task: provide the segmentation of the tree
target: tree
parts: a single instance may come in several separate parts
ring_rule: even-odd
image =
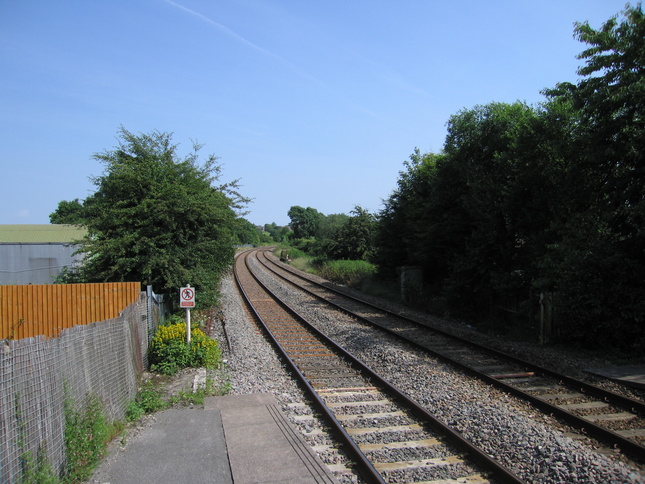
[[[53,224],[63,224],[84,225],[85,223],[84,209],[83,205],[78,198],[71,201],[64,201],[59,202],[57,209],[49,215],[50,223]]]
[[[288,226],[278,226],[274,221],[270,224],[264,224],[264,234],[268,235],[269,238],[262,241],[267,243],[274,242],[281,243],[286,241],[291,231]]]
[[[323,250],[328,258],[336,260],[367,260],[373,251],[374,247],[375,217],[362,207],[356,206],[351,213],[352,216],[348,217],[343,224],[336,228],[323,243]]]
[[[568,184],[576,198],[568,218],[553,228],[559,237],[549,248],[541,262],[560,301],[559,316],[568,322],[565,337],[591,343],[600,340],[628,350],[645,345],[645,335],[641,329],[645,314],[645,303],[642,297],[645,285],[642,275],[645,271],[645,118],[645,17],[640,3],[635,6],[627,6],[621,19],[613,17],[596,30],[586,22],[575,24],[575,36],[589,46],[578,56],[586,62],[577,72],[583,77],[577,84],[563,83],[544,91],[552,103],[570,106],[577,116],[574,132],[575,149],[569,150],[568,175],[576,184]]]
[[[260,232],[256,226],[249,221],[243,218],[238,218],[236,221],[235,230],[235,234],[236,240],[238,245],[248,245],[248,244],[256,246],[260,244]]]
[[[585,60],[585,65],[579,68],[578,74],[584,77],[576,84],[560,83],[553,89],[543,91],[547,96],[570,103],[580,115],[581,152],[577,160],[579,171],[587,173],[590,188],[596,195],[595,200],[591,200],[598,209],[607,212],[609,226],[623,237],[625,249],[645,262],[645,254],[642,250],[645,240],[645,146],[643,139],[645,131],[645,17],[640,3],[635,6],[627,6],[620,21],[616,15],[606,21],[598,31],[585,22],[574,25],[577,39],[589,45],[577,58]]]
[[[90,282],[115,281],[140,281],[144,284],[152,284],[157,292],[172,292],[189,283],[201,293],[197,303],[204,307],[214,302],[220,277],[231,266],[235,249],[236,211],[248,201],[236,191],[237,181],[218,185],[221,169],[215,156],[211,155],[201,164],[199,158],[200,145],[194,143],[192,153],[182,158],[177,152],[177,146],[171,143],[171,134],[158,132],[136,135],[121,127],[119,131],[119,145],[114,149],[95,154],[94,158],[105,164],[105,173],[93,179],[97,191],[85,200],[84,206],[89,236],[83,243],[80,251],[85,254],[85,261],[81,269],[84,279]]]
[[[320,223],[324,216],[324,215],[315,209],[310,207],[304,208],[300,206],[292,206],[287,213],[291,221],[290,226],[293,231],[294,238],[298,239],[302,238],[315,237]]]

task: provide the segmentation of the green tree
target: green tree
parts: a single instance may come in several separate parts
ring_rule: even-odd
[[[171,292],[188,283],[201,292],[197,302],[204,307],[214,302],[220,277],[233,264],[237,212],[248,200],[237,193],[237,181],[218,185],[221,169],[216,157],[211,154],[202,164],[199,159],[200,145],[194,144],[192,153],[182,158],[177,152],[177,146],[171,143],[171,134],[158,132],[136,135],[121,127],[119,131],[119,145],[114,149],[95,154],[94,158],[105,164],[105,174],[92,179],[98,190],[85,200],[86,219],[89,235],[82,245],[81,251],[86,256],[81,270],[85,281],[140,281],[144,284],[152,284],[157,292]]]
[[[421,154],[417,149],[406,164],[407,171],[401,172],[397,189],[385,203],[385,209],[380,213],[377,233],[378,249],[375,258],[383,274],[394,275],[398,266],[409,265],[419,266],[423,269],[426,288],[435,296],[442,294],[451,312],[464,316],[487,314],[496,306],[516,308],[519,302],[528,299],[532,281],[537,277],[534,258],[541,253],[557,197],[554,192],[559,165],[549,140],[561,138],[559,131],[552,132],[546,112],[523,104],[493,103],[461,111],[450,118],[444,154]]]
[[[85,217],[83,203],[77,198],[71,201],[64,201],[59,202],[57,209],[49,215],[50,223],[53,224],[62,224],[85,225]]]
[[[399,172],[397,187],[389,197],[383,203],[384,207],[379,214],[375,232],[376,248],[372,260],[378,265],[380,276],[387,278],[393,278],[397,273],[397,269],[401,266],[420,264],[420,257],[424,250],[416,250],[415,243],[420,222],[425,213],[421,207],[426,201],[434,187],[434,178],[436,170],[437,155],[431,154],[423,154],[416,148],[408,160],[404,162],[405,170]]]
[[[362,207],[357,206],[351,211],[351,216],[346,219],[344,223],[336,228],[325,241],[323,248],[326,256],[331,259],[338,260],[367,260],[374,250],[375,217]]]
[[[279,243],[286,242],[291,230],[288,226],[278,226],[274,221],[270,224],[264,224],[264,231],[266,235],[267,233],[270,239],[263,241],[268,243],[273,242]]]
[[[568,83],[558,84],[555,89],[544,91],[547,96],[569,102],[580,114],[581,156],[578,157],[579,171],[587,173],[586,179],[592,184],[589,188],[595,195],[594,205],[608,214],[610,227],[624,238],[625,249],[643,261],[645,255],[641,248],[645,245],[645,146],[643,139],[645,131],[645,17],[640,3],[635,6],[627,6],[620,21],[616,15],[608,20],[597,30],[591,27],[588,22],[575,24],[575,36],[589,46],[577,57],[586,61],[577,73],[584,77],[575,85]]]
[[[235,234],[236,240],[238,245],[245,245],[250,244],[256,246],[260,244],[260,232],[256,226],[249,221],[243,218],[237,218],[235,226]]]
[[[300,206],[292,206],[289,210],[287,214],[290,218],[290,226],[293,232],[293,237],[297,239],[315,237],[324,215],[315,209],[310,207],[304,208]]]
[[[574,35],[588,46],[579,56],[586,63],[577,71],[582,77],[577,84],[562,83],[544,92],[552,102],[562,106],[568,105],[578,115],[574,129],[574,149],[569,150],[568,171],[568,186],[574,196],[572,205],[576,208],[567,211],[567,218],[552,227],[559,237],[549,247],[542,261],[546,278],[559,298],[559,316],[567,322],[562,336],[590,344],[601,339],[606,343],[628,350],[644,346],[645,342],[642,324],[645,319],[645,304],[642,297],[645,285],[642,275],[645,271],[645,143],[645,17],[640,4],[625,7],[622,17],[614,16],[596,30],[587,23],[576,23]]]

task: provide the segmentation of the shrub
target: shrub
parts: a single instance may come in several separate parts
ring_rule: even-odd
[[[340,260],[324,262],[318,271],[320,276],[334,282],[354,287],[358,287],[368,278],[372,276],[376,273],[376,266],[364,261]]]
[[[191,342],[189,347],[186,343],[186,330],[185,323],[180,322],[160,327],[150,346],[149,355],[149,360],[152,370],[167,375],[173,375],[183,368],[196,367],[216,368],[220,365],[221,355],[218,343],[204,334],[199,328],[191,329]]]

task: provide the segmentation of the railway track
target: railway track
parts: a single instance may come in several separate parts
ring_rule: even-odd
[[[641,401],[618,394],[555,372],[496,350],[456,336],[430,326],[425,322],[398,314],[355,297],[331,284],[321,284],[292,268],[277,262],[273,256],[267,256],[266,251],[260,251],[258,260],[277,277],[292,284],[301,290],[332,305],[353,317],[377,327],[404,340],[408,343],[502,390],[530,403],[534,407],[549,415],[554,416],[588,436],[593,437],[641,462],[645,461],[645,404]]]
[[[355,464],[357,470],[366,482],[453,482],[474,483],[497,482],[521,483],[520,479],[466,439],[336,344],[275,296],[253,273],[252,265],[248,261],[251,251],[237,257],[235,268],[236,281],[251,311],[311,398],[320,413]]]

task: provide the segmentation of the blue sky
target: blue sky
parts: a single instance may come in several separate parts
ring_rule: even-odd
[[[95,190],[90,177],[102,174],[104,167],[91,155],[116,147],[119,125],[134,133],[171,132],[181,154],[188,154],[194,140],[204,145],[202,153],[219,155],[223,168],[221,182],[240,179],[242,194],[254,199],[246,218],[256,224],[288,224],[287,212],[292,205],[310,206],[325,214],[348,213],[357,205],[377,213],[396,185],[398,174],[416,146],[423,152],[442,150],[448,118],[462,109],[492,102],[542,102],[541,90],[563,81],[575,82],[581,61],[575,58],[585,47],[573,37],[573,22],[587,20],[596,28],[623,9],[627,0],[489,0],[387,0],[233,0],[229,1],[183,0],[0,0],[0,224],[46,223],[60,200],[84,199]]]

